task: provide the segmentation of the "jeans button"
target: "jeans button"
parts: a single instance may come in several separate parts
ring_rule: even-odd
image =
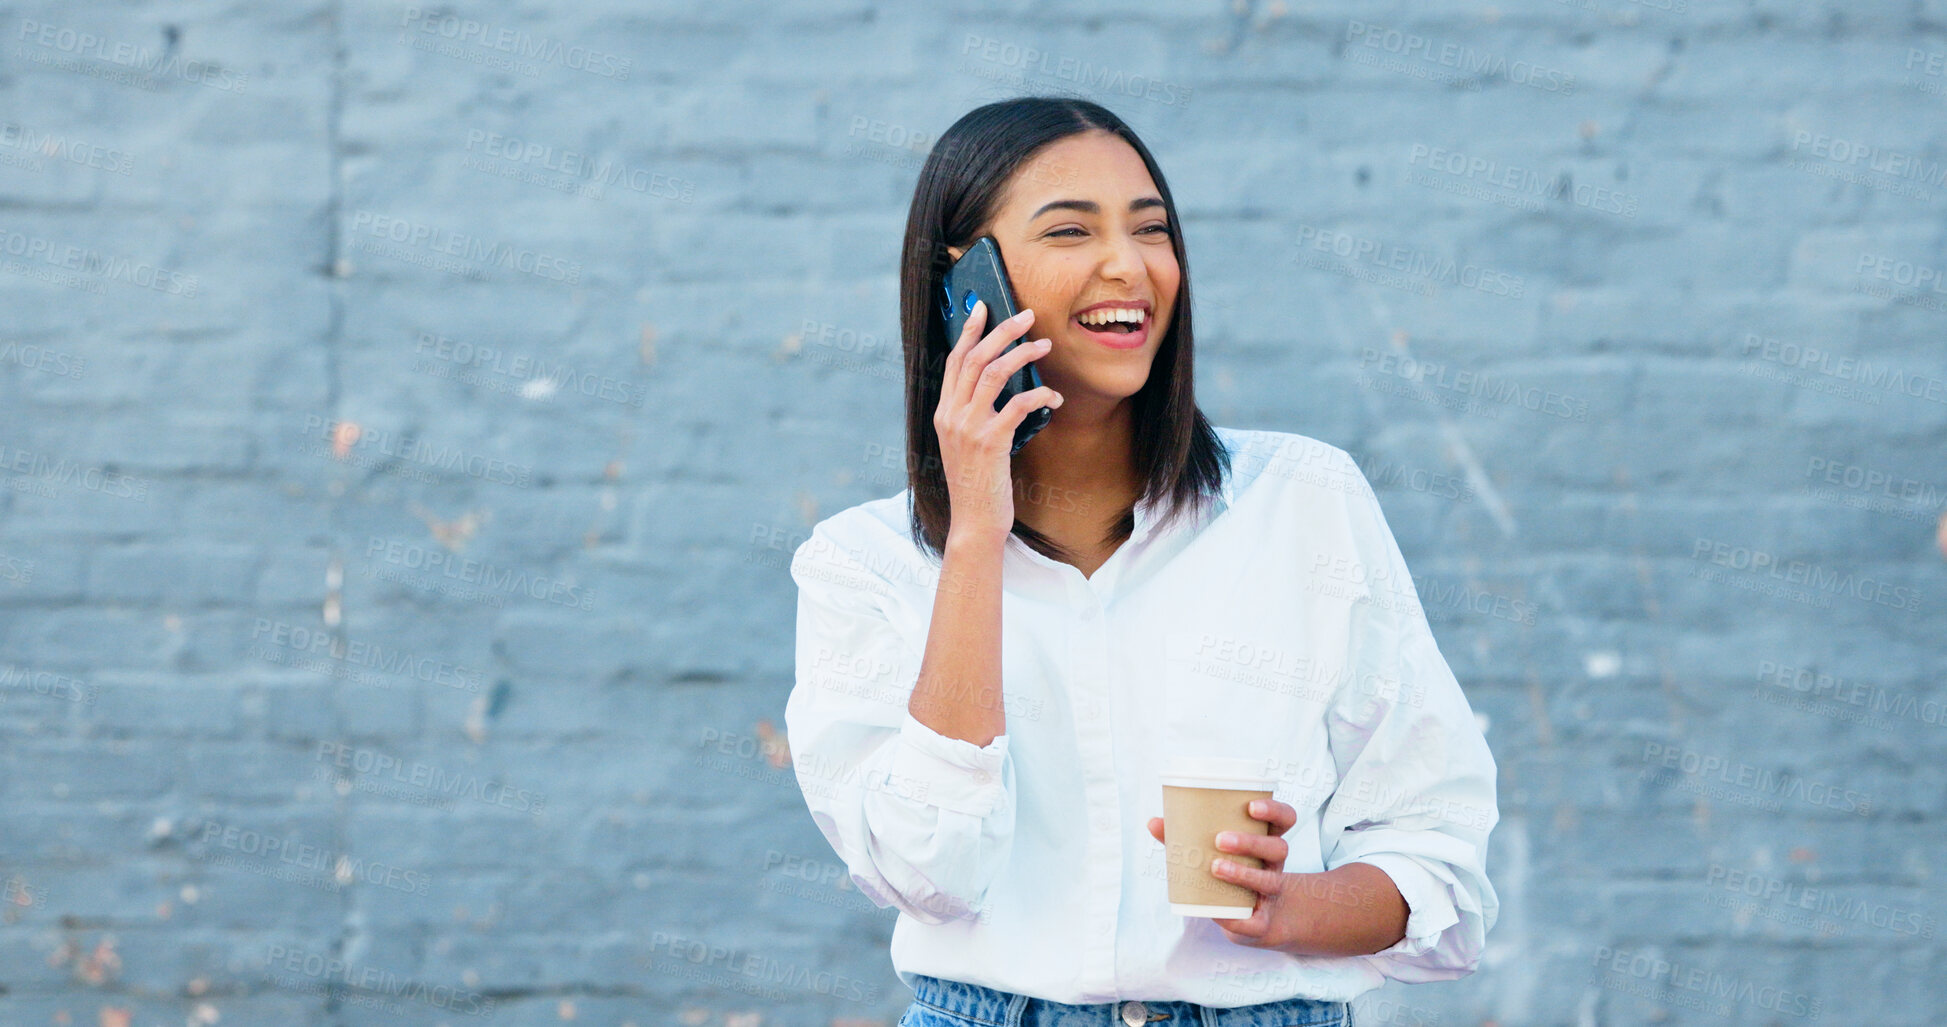
[[[1143,1003],[1139,1001],[1127,1001],[1121,1006],[1120,1015],[1123,1022],[1130,1027],[1139,1027],[1147,1022],[1148,1012]]]

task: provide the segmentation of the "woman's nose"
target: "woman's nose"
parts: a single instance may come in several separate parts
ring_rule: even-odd
[[[1109,252],[1103,256],[1102,277],[1113,279],[1136,280],[1146,275],[1146,265],[1138,245],[1132,238],[1108,242]]]

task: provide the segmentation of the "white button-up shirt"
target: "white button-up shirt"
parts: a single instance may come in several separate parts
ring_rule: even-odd
[[[1345,451],[1296,433],[1216,429],[1232,458],[1220,504],[1158,531],[1153,503],[1138,505],[1134,534],[1090,577],[1009,537],[1003,554],[1002,687],[1006,731],[984,748],[934,732],[906,711],[925,649],[940,569],[910,539],[906,491],[841,511],[818,523],[795,553],[791,571],[799,587],[795,684],[784,711],[792,762],[814,820],[867,898],[899,909],[889,955],[908,987],[920,973],[1068,1003],[1179,999],[1224,1008],[1296,997],[1347,1001],[1383,982],[1451,980],[1476,970],[1499,904],[1484,867],[1489,832],[1498,819],[1495,764],[1479,722],[1434,641],[1401,554],[1365,476]],[[1162,757],[1176,752],[1260,759],[1277,797],[1298,810],[1283,871],[1312,874],[1356,861],[1379,867],[1397,886],[1410,910],[1404,939],[1380,953],[1347,957],[1300,956],[1231,943],[1213,921],[1169,912],[1166,849],[1145,827],[1162,809]]]

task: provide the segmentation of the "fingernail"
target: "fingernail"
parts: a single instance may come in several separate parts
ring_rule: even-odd
[[[1217,859],[1213,861],[1211,869],[1214,874],[1222,875],[1227,874],[1230,865],[1227,860]]]
[[[1233,847],[1237,844],[1238,838],[1238,834],[1228,831],[1219,833],[1216,839],[1217,844],[1226,847]]]
[[[1033,316],[1033,311],[1030,307],[1019,312],[1010,319],[1017,322],[1025,323],[1031,320]]]
[[[1261,815],[1268,812],[1266,803],[1262,800],[1255,800],[1250,805],[1250,811],[1254,814]]]

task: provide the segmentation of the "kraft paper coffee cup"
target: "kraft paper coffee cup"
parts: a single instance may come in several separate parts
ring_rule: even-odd
[[[1252,914],[1259,893],[1245,886],[1216,877],[1210,870],[1211,862],[1219,856],[1243,866],[1261,868],[1264,862],[1252,856],[1219,850],[1214,841],[1220,831],[1269,835],[1270,823],[1249,816],[1249,802],[1272,797],[1277,781],[1262,774],[1263,760],[1180,756],[1166,759],[1162,775],[1168,896],[1172,913],[1185,916],[1243,919]]]

